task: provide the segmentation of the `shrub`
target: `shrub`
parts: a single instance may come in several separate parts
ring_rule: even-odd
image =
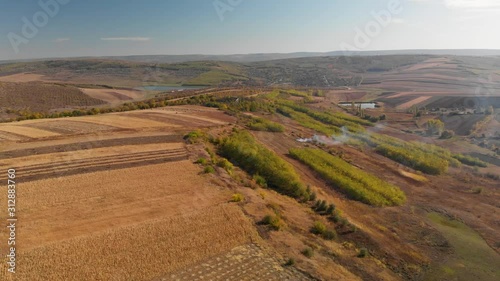
[[[453,131],[449,130],[446,130],[442,132],[440,138],[443,139],[449,139],[453,137],[455,136],[453,135],[455,135]]]
[[[316,209],[314,210],[317,212],[323,212],[327,210],[327,204],[325,200],[321,200],[323,201],[318,201],[320,202]]]
[[[358,256],[359,258],[363,258],[367,256],[369,253],[367,249],[365,248],[361,248],[359,251]]]
[[[333,230],[326,230],[322,235],[323,238],[327,240],[333,240],[337,238],[337,233]]]
[[[485,176],[490,179],[495,180],[499,180],[500,178],[500,176],[496,174],[488,172]]]
[[[266,215],[262,220],[261,222],[262,224],[271,226],[271,228],[277,231],[278,231],[284,227],[284,224],[279,216],[275,215]]]
[[[314,253],[313,249],[311,248],[305,248],[301,253],[305,256],[309,258],[313,257]]]
[[[310,195],[309,201],[315,201],[317,197],[316,192],[312,192]]]
[[[257,174],[253,176],[253,180],[260,186],[266,188],[267,186],[266,179],[261,176]]]
[[[295,259],[291,258],[289,258],[285,264],[285,266],[294,266],[295,264]]]
[[[319,235],[323,235],[327,230],[326,226],[321,222],[320,221],[316,221],[313,225],[311,229],[311,233]]]
[[[185,135],[183,139],[192,144],[197,143],[203,140],[207,137],[205,133],[200,130],[195,130],[197,131],[193,131]]]
[[[335,209],[335,205],[334,204],[330,204],[327,209],[326,212],[327,215],[332,215]]]
[[[207,159],[204,158],[200,158],[196,160],[195,163],[196,164],[206,165],[208,162],[207,163]]]
[[[206,166],[204,169],[204,173],[207,174],[211,173],[215,173],[215,170],[213,166]]]
[[[222,158],[217,161],[217,166],[218,166],[225,169],[227,172],[231,172],[233,170],[233,166],[231,162],[224,158]]]
[[[235,202],[242,202],[244,200],[244,196],[242,194],[238,193],[232,195],[232,200],[230,201]]]

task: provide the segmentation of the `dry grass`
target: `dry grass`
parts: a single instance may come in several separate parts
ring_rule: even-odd
[[[424,176],[412,173],[401,170],[398,172],[403,176],[414,180],[418,182],[428,182],[429,180],[425,177]]]
[[[49,280],[53,281],[80,280],[148,280],[227,251],[237,246],[250,243],[256,240],[258,236],[251,224],[237,206],[220,205],[197,212],[177,217],[151,221],[132,226],[115,229],[90,236],[80,237],[26,251],[19,253],[19,264],[23,265],[18,270],[15,280],[23,281]]]

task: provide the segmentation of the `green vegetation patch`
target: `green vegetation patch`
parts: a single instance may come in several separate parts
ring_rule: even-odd
[[[321,175],[324,179],[328,181],[333,185],[337,187],[353,199],[375,206],[387,206],[402,205],[406,200],[406,196],[399,188],[384,181],[353,166],[342,159],[319,149],[314,149],[307,148],[303,149],[290,149],[291,156],[297,159],[310,167]]]
[[[278,132],[282,132],[284,131],[284,127],[280,124],[273,122],[263,118],[252,118],[250,122],[248,123],[248,127],[252,130],[259,131]]]
[[[252,175],[258,175],[264,178],[268,187],[286,195],[299,199],[308,196],[305,188],[298,175],[292,166],[273,152],[256,141],[251,134],[245,131],[235,131],[229,136],[223,139],[219,145],[219,153],[237,166],[243,169]]]

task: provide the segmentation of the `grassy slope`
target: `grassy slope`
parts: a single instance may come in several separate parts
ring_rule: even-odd
[[[454,249],[454,256],[440,265],[436,265],[425,278],[425,280],[480,280],[485,281],[492,280],[497,280],[500,275],[500,257],[494,250],[489,247],[479,234],[461,222],[449,219],[437,213],[429,213],[428,217],[436,229],[442,233]]]

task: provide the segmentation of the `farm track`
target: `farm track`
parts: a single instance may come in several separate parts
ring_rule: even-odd
[[[73,161],[72,160],[47,163],[25,166],[16,168],[18,175],[24,182],[28,182],[42,179],[86,173],[108,170],[127,168],[185,160],[187,159],[187,154],[185,149],[172,149],[170,150],[165,150],[116,155],[101,157],[95,157]],[[7,176],[1,176],[0,180],[7,180]]]
[[[159,143],[173,143],[182,142],[182,135],[159,135],[155,136],[123,138],[99,140],[80,142],[61,145],[45,146],[34,148],[23,149],[0,152],[0,159],[10,158],[27,157],[27,156],[57,153],[62,152],[68,152],[89,149],[101,148],[126,145],[158,144]]]

